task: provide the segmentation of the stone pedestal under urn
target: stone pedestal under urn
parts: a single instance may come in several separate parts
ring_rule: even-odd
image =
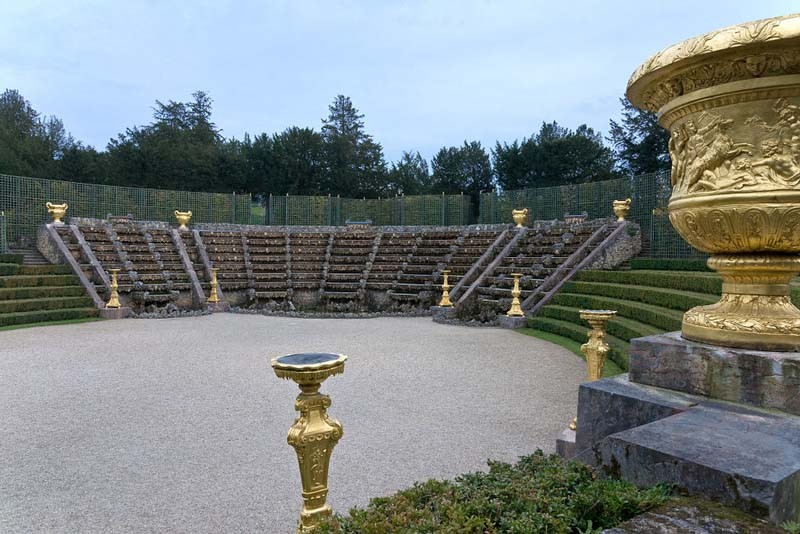
[[[800,311],[790,302],[789,283],[800,270],[800,14],[751,22],[707,33],[672,46],[651,57],[634,72],[626,95],[635,106],[658,113],[659,124],[670,131],[669,149],[672,162],[672,194],[668,210],[673,227],[694,247],[711,255],[707,264],[724,278],[720,302],[691,309],[683,316],[682,331],[632,340],[629,375],[583,384],[579,390],[578,425],[570,455],[642,486],[663,482],[780,522],[800,519],[800,352]]]

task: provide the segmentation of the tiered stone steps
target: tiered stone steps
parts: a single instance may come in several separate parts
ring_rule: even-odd
[[[217,279],[222,290],[230,290],[247,289],[249,285],[248,275],[245,263],[243,242],[241,232],[206,231],[202,233],[202,238],[211,266],[218,269]]]
[[[291,293],[289,286],[289,270],[287,262],[289,255],[289,243],[286,232],[258,232],[246,232],[245,237],[247,243],[252,271],[252,286],[255,291],[255,296],[258,302],[268,302],[283,303],[290,299]]]
[[[46,322],[75,320],[97,318],[99,313],[79,280],[67,265],[23,265],[23,255],[0,255],[0,327],[23,326]]]
[[[323,281],[323,270],[326,260],[326,256],[331,237],[330,233],[314,232],[306,232],[302,233],[291,233],[290,238],[291,276],[291,288],[296,289],[320,289]]]
[[[402,304],[409,303],[416,305],[429,306],[434,303],[435,290],[433,283],[436,273],[441,271],[443,266],[447,264],[451,256],[457,248],[462,234],[458,231],[423,232],[418,239],[412,253],[407,262],[396,278],[389,293],[390,298]]]
[[[596,222],[569,224],[563,221],[544,224],[530,228],[498,266],[487,273],[477,291],[477,299],[481,308],[497,314],[504,313],[510,306],[513,283],[512,273],[520,273],[520,297],[522,301],[533,293],[545,280],[601,226]]]
[[[356,233],[335,235],[330,254],[323,298],[327,301],[352,301],[358,306],[364,298],[366,264],[373,248],[376,236],[375,232]]]

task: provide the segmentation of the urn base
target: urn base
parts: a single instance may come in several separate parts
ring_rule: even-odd
[[[790,281],[800,270],[800,256],[786,254],[742,255],[715,255],[708,259],[709,267],[719,272],[723,279],[722,296],[719,302],[711,305],[695,307],[685,313],[682,322],[682,336],[688,340],[716,345],[759,350],[784,351],[800,351],[800,311],[792,302],[790,296]]]

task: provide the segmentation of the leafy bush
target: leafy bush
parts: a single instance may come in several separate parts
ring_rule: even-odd
[[[629,284],[619,284],[573,281],[565,283],[561,291],[580,294],[605,296],[648,304],[677,310],[684,311],[694,306],[711,304],[717,301],[718,297],[714,295],[682,291],[672,289],[647,286],[640,286]]]
[[[607,297],[566,293],[557,293],[549,304],[565,306],[582,309],[605,309],[616,310],[620,316],[630,318],[657,328],[663,331],[675,331],[681,328],[682,311],[673,310],[641,303]]]
[[[574,462],[566,464],[558,457],[537,452],[521,459],[516,465],[489,461],[489,471],[462,475],[452,482],[432,480],[415,485],[390,497],[373,499],[365,509],[352,509],[347,516],[335,515],[320,531],[348,534],[429,533],[473,533],[478,534],[543,532],[556,533],[594,532],[599,529],[612,527],[666,500],[669,492],[663,485],[641,491],[628,482],[608,479],[598,479],[593,471],[585,465]]]
[[[580,281],[629,284],[681,290],[687,291],[720,295],[722,286],[722,278],[711,274],[695,272],[635,270],[627,271],[610,271],[589,270],[579,272],[574,279]]]
[[[658,270],[700,271],[710,271],[704,259],[671,259],[649,258],[631,258],[630,263],[631,269]]]

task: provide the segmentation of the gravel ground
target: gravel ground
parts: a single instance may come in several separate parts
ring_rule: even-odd
[[[294,452],[286,443],[286,433],[294,418],[295,383],[275,378],[268,359],[291,352],[324,351],[348,354],[345,374],[328,379],[322,389],[332,397],[331,415],[343,422],[344,434],[331,459],[329,503],[339,512],[431,477],[446,478],[485,468],[487,458],[509,461],[540,448],[552,453],[556,437],[575,414],[578,385],[585,372],[582,361],[562,347],[506,330],[439,325],[427,318],[313,319],[219,314],[158,321],[111,321],[0,332],[0,532],[292,532],[301,506],[299,477]]]

